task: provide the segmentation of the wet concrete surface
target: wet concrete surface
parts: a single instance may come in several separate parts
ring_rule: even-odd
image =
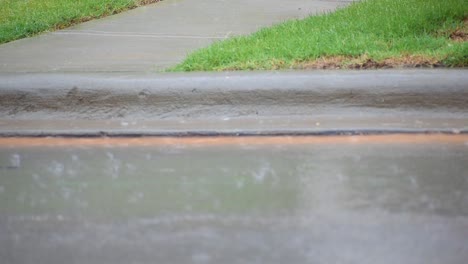
[[[202,135],[207,136],[226,135],[301,135],[373,134],[416,133],[447,133],[451,134],[468,133],[468,121],[465,114],[441,113],[435,111],[421,112],[406,112],[394,111],[390,113],[385,111],[366,113],[366,110],[372,111],[372,109],[348,109],[340,111],[316,113],[310,116],[236,117],[221,117],[186,119],[182,118],[172,119],[152,119],[148,120],[127,118],[104,120],[73,120],[59,119],[55,120],[33,119],[0,119],[0,135],[5,136],[93,136],[187,136]]]
[[[214,132],[223,134],[248,133],[291,133],[368,130],[380,131],[459,132],[468,130],[468,75],[466,70],[411,70],[280,72],[249,72],[162,74],[0,74],[0,135],[97,135],[101,134],[116,135],[162,135],[186,133],[209,133]]]
[[[8,43],[0,46],[0,72],[151,72],[172,66],[183,60],[188,53],[217,41],[233,36],[252,33],[263,27],[278,23],[288,19],[302,18],[308,15],[332,11],[338,7],[347,5],[352,1],[304,0],[260,0],[252,1],[246,0],[230,1],[208,0],[165,0],[158,3],[101,19],[88,22],[66,29]]]
[[[3,138],[0,142],[0,257],[3,263],[307,263],[437,263],[465,264],[468,254],[468,135],[383,135],[379,136],[329,137],[137,138],[111,138],[65,139],[53,138],[13,139]]]

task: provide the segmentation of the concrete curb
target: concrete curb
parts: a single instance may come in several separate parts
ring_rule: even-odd
[[[57,120],[140,120],[146,122],[153,119],[153,128],[161,128],[161,120],[204,120],[199,127],[192,122],[190,126],[193,132],[219,131],[218,120],[244,119],[261,120],[300,118],[300,123],[309,123],[303,120],[345,120],[360,118],[375,119],[374,125],[358,125],[342,127],[337,125],[319,129],[315,132],[334,131],[339,128],[344,131],[357,130],[378,130],[382,128],[378,123],[379,117],[386,118],[398,116],[407,120],[406,125],[383,127],[390,131],[464,131],[468,126],[468,77],[468,70],[432,70],[326,71],[296,72],[249,72],[201,73],[127,74],[8,74],[0,75],[0,113],[3,123],[3,132],[28,131],[34,130],[32,126],[19,125],[12,131],[11,123],[23,120],[42,120],[52,124]],[[93,134],[112,134],[116,128],[111,125],[93,125],[90,131],[83,122],[73,128]],[[168,123],[164,131],[149,129],[148,133],[163,134],[175,126]],[[257,134],[256,125],[244,126],[249,131]],[[242,124],[237,124],[236,133],[243,133]],[[129,131],[149,127],[144,127],[122,128]],[[179,123],[179,133],[188,129]],[[413,124],[418,120],[422,123],[433,123],[419,126]],[[272,132],[275,125],[271,125],[265,132]],[[449,124],[434,125],[438,120]],[[235,125],[226,128],[231,134]],[[206,120],[214,120],[208,128]],[[303,126],[298,126],[299,131],[304,131]]]

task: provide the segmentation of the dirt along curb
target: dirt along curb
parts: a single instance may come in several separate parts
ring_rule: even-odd
[[[0,75],[0,135],[54,136],[145,135],[244,135],[374,133],[424,132],[465,133],[468,127],[468,77],[466,70],[425,70],[330,71],[294,72],[247,72],[166,74],[6,74]]]

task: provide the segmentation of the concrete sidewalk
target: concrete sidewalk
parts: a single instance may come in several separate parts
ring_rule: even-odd
[[[8,43],[0,46],[0,72],[6,73],[25,72],[151,72],[175,65],[182,60],[189,52],[230,36],[252,33],[262,27],[268,26],[288,19],[301,18],[311,14],[328,12],[353,1],[350,0],[287,0],[258,0],[254,1],[246,0],[230,1],[208,0],[165,0],[158,3],[101,19],[88,22],[66,29]]]

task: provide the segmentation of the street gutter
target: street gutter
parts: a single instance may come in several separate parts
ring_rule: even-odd
[[[406,69],[401,70],[343,71],[253,72],[134,74],[111,73],[91,74],[78,73],[72,74],[58,73],[0,74],[0,136],[158,136],[275,135],[322,135],[402,133],[467,133],[468,126],[468,71],[463,69]]]

